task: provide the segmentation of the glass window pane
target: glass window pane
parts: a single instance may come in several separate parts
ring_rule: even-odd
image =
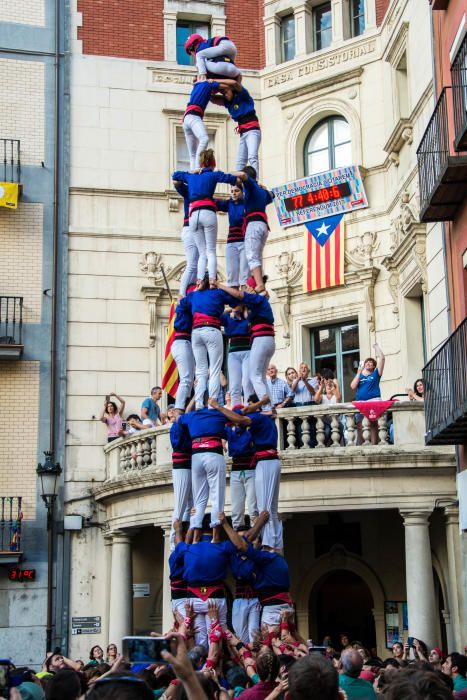
[[[331,3],[325,3],[314,10],[315,44],[316,50],[319,50],[330,45],[332,38],[332,20]]]
[[[320,358],[316,358],[315,363],[315,374],[318,373],[322,374],[323,370],[327,369],[331,370],[336,377],[337,370],[337,366],[336,355]]]
[[[325,329],[314,330],[314,352],[315,356],[322,355],[332,354],[336,352],[336,328],[325,328]]]
[[[346,351],[358,349],[359,347],[358,325],[359,324],[356,323],[342,326],[341,330],[342,346],[343,351]]]
[[[333,123],[334,143],[337,145],[341,144],[345,142],[350,141],[350,128],[348,123],[345,119],[339,118],[334,118]]]
[[[313,130],[312,135],[309,142],[309,151],[314,151],[319,150],[324,148],[328,148],[328,122],[327,120]]]
[[[295,19],[293,14],[282,17],[281,24],[281,36],[282,56],[283,62],[291,60],[295,57]]]
[[[340,146],[335,147],[334,152],[334,162],[333,167],[337,168],[352,164],[351,144],[347,143]]]
[[[364,0],[351,0],[350,6],[351,18],[352,36],[358,36],[364,33],[365,27],[364,4]]]
[[[194,56],[187,54],[184,48],[184,44],[189,36],[194,33],[197,33],[204,37],[209,38],[210,36],[210,25],[205,23],[198,23],[185,21],[177,22],[176,31],[176,49],[177,63],[180,65],[194,65]]]
[[[176,142],[176,170],[189,171],[190,169],[190,164],[188,150],[185,138],[183,133],[177,133]]]
[[[310,175],[326,171],[330,169],[329,156],[329,150],[324,150],[312,154],[308,154],[308,169],[307,174]]]
[[[328,47],[331,45],[332,37],[332,30],[330,29],[326,29],[321,32],[320,37],[319,49],[323,49]]]

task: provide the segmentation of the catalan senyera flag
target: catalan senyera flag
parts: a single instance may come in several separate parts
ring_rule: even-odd
[[[166,346],[164,358],[164,366],[162,382],[162,387],[171,397],[175,398],[179,383],[178,372],[176,364],[171,352],[171,349],[175,334],[174,324],[175,316],[175,304],[173,301],[170,307]]]
[[[344,284],[344,226],[341,214],[322,219],[306,223],[305,244],[304,291],[311,292]]]
[[[17,209],[19,192],[19,187],[18,183],[4,182],[0,182],[0,206],[12,209]]]

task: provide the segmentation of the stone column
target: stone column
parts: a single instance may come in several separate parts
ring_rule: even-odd
[[[312,51],[312,42],[313,38],[312,31],[312,17],[311,10],[307,2],[298,6],[294,9],[295,25],[295,40],[296,48],[295,57],[305,56]]]
[[[118,531],[111,534],[112,538],[112,548],[109,615],[109,642],[115,642],[120,648],[122,637],[132,634],[132,615],[133,609],[132,576],[131,537],[123,532]]]
[[[385,633],[385,617],[384,610],[377,610],[375,607],[372,612],[375,623],[376,642],[378,655],[382,658],[387,655]]]
[[[449,600],[445,601],[445,605],[449,608],[450,618],[454,640],[454,645],[449,648],[461,649],[464,642],[463,635],[465,628],[463,617],[462,567],[460,549],[459,512],[457,506],[452,505],[445,508],[446,540],[447,546],[448,568],[448,594]]]
[[[173,11],[163,11],[164,23],[164,61],[176,62],[176,29],[177,13]]]
[[[409,635],[422,640],[430,647],[438,643],[436,617],[434,587],[429,530],[429,518],[432,512],[424,511],[400,511],[404,520],[405,532],[406,578]]]
[[[212,16],[211,23],[211,36],[224,36],[226,32],[226,15],[219,15],[217,16]]]
[[[376,28],[376,6],[374,0],[365,0],[364,7],[365,5],[365,30],[372,29]]]
[[[332,22],[332,44],[341,43],[344,38],[343,13],[343,4],[342,0],[331,0]]]
[[[264,19],[265,35],[266,66],[273,66],[280,62],[280,18],[276,15]]]
[[[163,582],[162,616],[162,630],[169,630],[172,626],[173,620],[171,600],[169,563],[170,549],[170,537],[171,525],[170,523],[165,526],[162,529],[164,541],[164,551],[163,555],[164,559]]]

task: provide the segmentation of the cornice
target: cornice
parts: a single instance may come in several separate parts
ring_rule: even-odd
[[[287,102],[295,98],[299,98],[306,95],[323,90],[330,87],[334,87],[339,84],[347,82],[353,84],[361,81],[359,80],[365,69],[361,66],[360,67],[334,75],[323,80],[319,80],[303,86],[299,87],[277,94],[278,99],[282,102]]]

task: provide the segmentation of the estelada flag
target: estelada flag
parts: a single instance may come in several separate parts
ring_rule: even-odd
[[[19,187],[18,183],[4,182],[0,182],[0,206],[12,209],[17,209],[19,192]]]
[[[344,284],[344,227],[341,214],[318,220],[306,223],[305,240],[304,291],[311,292]]]
[[[166,346],[164,358],[164,366],[162,382],[162,387],[171,397],[175,398],[179,383],[179,380],[177,366],[171,353],[171,349],[175,334],[174,324],[175,316],[175,305],[173,301],[170,307]]]

